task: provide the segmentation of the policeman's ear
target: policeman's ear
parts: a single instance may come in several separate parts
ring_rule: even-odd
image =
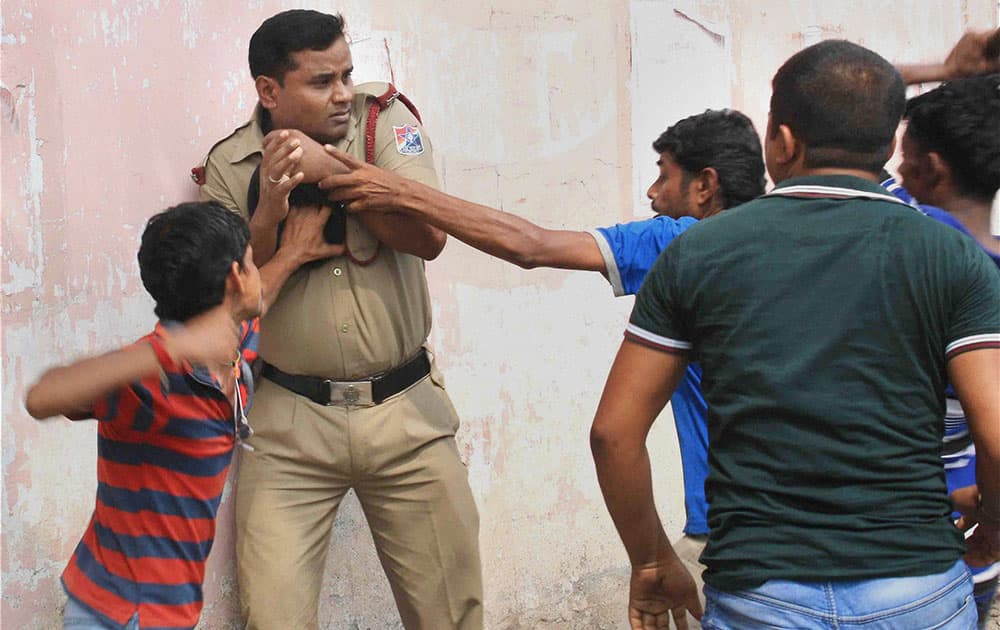
[[[276,78],[263,75],[259,75],[255,80],[255,85],[261,105],[266,109],[273,109],[277,104],[277,96],[281,89],[281,85]]]

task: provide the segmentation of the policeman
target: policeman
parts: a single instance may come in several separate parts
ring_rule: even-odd
[[[435,258],[444,246],[445,234],[417,219],[397,214],[362,213],[348,216],[341,255],[293,275],[263,322],[260,351],[265,364],[250,423],[255,432],[243,457],[236,501],[238,571],[244,612],[250,629],[318,628],[318,600],[334,516],[347,489],[354,488],[365,514],[405,628],[481,628],[483,613],[477,511],[454,437],[460,422],[425,344],[432,317],[423,261]],[[282,191],[305,180],[317,180],[331,163],[318,164],[304,148],[326,142],[354,156],[432,186],[437,186],[430,141],[413,109],[387,84],[352,85],[353,63],[340,16],[293,9],[267,19],[251,38],[249,60],[259,99],[253,119],[213,147],[205,163],[201,194],[248,216],[246,196],[252,174],[259,164],[259,203],[250,222],[255,259],[262,264],[277,248],[277,229],[288,210]]]

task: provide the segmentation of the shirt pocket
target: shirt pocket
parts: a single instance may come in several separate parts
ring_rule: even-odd
[[[369,260],[376,254],[378,246],[378,241],[372,233],[356,218],[348,216],[346,227],[346,247],[351,256],[358,260],[363,262]]]

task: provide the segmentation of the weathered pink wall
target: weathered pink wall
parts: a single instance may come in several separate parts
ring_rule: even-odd
[[[85,524],[94,500],[94,425],[31,421],[21,404],[26,386],[48,365],[131,341],[154,323],[134,262],[138,238],[148,215],[197,193],[187,174],[214,141],[247,118],[255,100],[245,61],[248,38],[263,18],[293,5],[265,0],[97,0],[70,2],[6,0],[2,8],[2,336],[2,626],[10,628],[57,628],[63,603],[58,577]],[[415,2],[308,2],[308,6],[346,14],[359,80],[393,78],[419,106],[435,143],[442,183],[452,193],[523,214],[545,225],[586,228],[646,214],[641,194],[652,175],[650,142],[668,123],[706,107],[734,105],[763,123],[770,75],[781,60],[811,38],[833,35],[858,39],[893,59],[929,60],[944,52],[965,26],[996,23],[994,0],[943,0],[808,2],[606,0]],[[601,502],[587,447],[588,426],[631,302],[615,299],[600,276],[515,269],[454,242],[428,267],[437,320],[432,338],[464,425],[459,437],[481,513],[489,627],[562,628],[623,627],[625,558]],[[321,607],[328,628],[385,628],[399,624],[357,502],[347,501],[338,519]],[[226,495],[210,566],[202,628],[236,628],[231,499]],[[682,512],[675,440],[668,416],[653,432],[660,512],[672,534],[680,530]]]

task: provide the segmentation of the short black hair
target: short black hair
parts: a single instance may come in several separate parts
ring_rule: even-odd
[[[908,101],[904,117],[908,122],[906,134],[922,151],[938,153],[949,166],[956,186],[962,195],[990,201],[1000,188],[1000,73],[951,81]]]
[[[215,202],[189,202],[174,206],[150,218],[142,235],[138,258],[141,279],[146,289],[156,303],[154,312],[160,319],[185,321],[223,303],[226,278],[234,260],[242,267],[250,236],[248,225],[242,217]]]
[[[323,51],[330,47],[335,41],[344,36],[344,20],[340,14],[328,14],[312,10],[296,9],[279,13],[265,20],[251,37],[249,45],[249,64],[252,77],[265,76],[272,77],[282,84],[286,73],[297,68],[291,53],[305,50]]]
[[[789,127],[797,138],[805,143],[805,166],[809,168],[833,167],[858,169],[878,173],[888,158],[895,132],[905,105],[905,87],[899,72],[881,56],[863,47],[844,40],[827,40],[806,48],[792,56],[782,65],[773,78],[770,111],[772,133],[776,133],[780,124]]]
[[[759,136],[750,119],[738,110],[710,110],[682,119],[663,132],[653,143],[653,149],[658,153],[668,153],[682,169],[686,176],[692,176],[705,168],[710,167],[717,171],[724,208],[729,208],[749,201],[763,194],[765,189],[764,164]]]

